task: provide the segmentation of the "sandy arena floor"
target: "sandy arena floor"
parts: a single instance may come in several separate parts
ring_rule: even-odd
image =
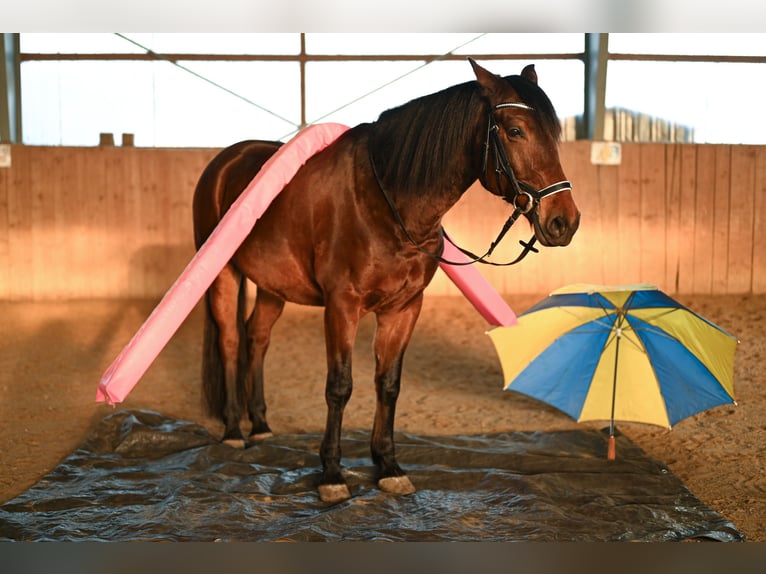
[[[153,309],[154,301],[82,301],[49,303],[0,303],[0,489],[0,503],[25,491],[75,449],[97,422],[113,410],[94,401],[97,383],[106,368]],[[766,541],[766,431],[765,412],[766,350],[766,299],[754,296],[681,296],[681,302],[740,338],[735,365],[735,391],[738,405],[715,408],[679,423],[672,431],[644,425],[618,423],[618,428],[651,456],[665,462],[698,498],[734,523],[752,541]],[[397,429],[413,433],[454,435],[523,430],[554,430],[575,428],[579,425],[555,409],[516,393],[503,391],[500,366],[489,338],[484,333],[488,325],[464,298],[428,296],[405,361],[402,391],[397,408]],[[270,423],[276,433],[321,432],[325,420],[324,394],[325,364],[321,309],[289,306],[276,328],[267,361],[267,395]],[[221,425],[202,414],[198,373],[201,348],[201,312],[197,307],[120,408],[156,410],[173,417],[199,422],[218,433]],[[345,429],[370,429],[374,410],[371,345],[375,319],[366,317],[360,329],[354,366],[355,389],[344,420]],[[518,314],[543,297],[527,295],[507,298]],[[605,423],[585,423],[591,428],[602,428]]]

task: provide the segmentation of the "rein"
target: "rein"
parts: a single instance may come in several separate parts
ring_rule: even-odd
[[[484,254],[479,256],[455,244],[442,228],[442,237],[471,259],[470,261],[457,262],[444,259],[441,255],[429,251],[420,246],[411,235],[392,199],[386,190],[378,174],[369,144],[368,153],[373,173],[379,187],[397,222],[410,242],[421,252],[442,263],[458,266],[479,263],[496,266],[509,266],[519,263],[530,252],[539,253],[534,246],[537,239],[534,234],[528,242],[518,241],[524,249],[514,260],[502,263],[493,262],[487,260],[520,215],[527,214],[536,209],[542,199],[559,192],[572,189],[570,181],[558,182],[538,190],[525,182],[517,180],[499,137],[499,127],[492,112],[490,110],[482,169],[482,173],[486,172],[490,148],[494,159],[498,190],[501,189],[503,175],[510,181],[513,192],[510,202],[515,209],[495,239]],[[531,110],[535,109],[520,102],[498,103],[493,109],[511,108],[509,107]],[[518,203],[518,198],[524,196],[527,200],[522,208]]]

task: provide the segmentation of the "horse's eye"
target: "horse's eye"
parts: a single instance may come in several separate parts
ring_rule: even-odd
[[[513,127],[509,129],[509,136],[513,138],[520,138],[524,136],[523,132],[520,128],[516,127]]]

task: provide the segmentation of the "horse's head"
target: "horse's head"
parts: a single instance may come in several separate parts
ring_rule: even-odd
[[[567,181],[560,163],[558,149],[560,125],[554,109],[545,93],[537,86],[537,76],[533,65],[527,65],[519,76],[500,77],[484,69],[471,59],[482,95],[488,104],[487,130],[484,136],[483,163],[480,178],[482,185],[491,192],[504,198],[522,212],[532,224],[538,240],[545,246],[564,246],[569,244],[579,225],[580,214],[572,198],[571,184]]]

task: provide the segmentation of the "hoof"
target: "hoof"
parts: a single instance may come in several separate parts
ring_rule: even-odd
[[[347,485],[343,484],[322,484],[324,485],[319,485],[318,490],[320,498],[323,502],[333,503],[337,503],[351,498],[351,494]]]
[[[231,438],[229,439],[224,439],[221,443],[236,449],[245,449],[245,440],[241,438]]]
[[[417,491],[407,476],[392,476],[390,477],[381,478],[378,482],[378,487],[383,491],[389,493],[403,495],[411,494]]]
[[[273,436],[273,433],[269,431],[270,432],[265,432],[255,433],[248,436],[248,441],[251,443],[257,443],[269,438]]]

